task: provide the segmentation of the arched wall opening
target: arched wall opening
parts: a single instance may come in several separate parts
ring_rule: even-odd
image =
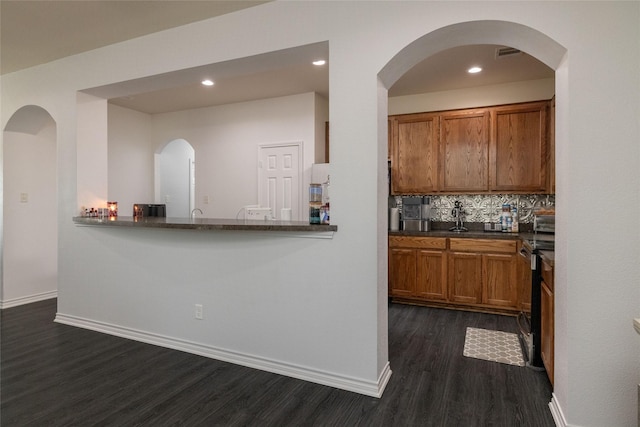
[[[3,164],[2,181],[3,185],[2,238],[2,280],[0,309],[57,297],[58,257],[57,148],[57,125],[49,113],[39,106],[29,105],[21,108],[12,115],[3,131]]]
[[[155,193],[156,203],[166,204],[166,213],[168,217],[177,217],[188,218],[194,208],[195,202],[195,151],[192,145],[184,139],[176,139],[169,142],[155,154]]]
[[[544,34],[532,28],[511,22],[486,20],[488,21],[472,21],[454,24],[433,31],[417,39],[398,52],[381,70],[378,75],[378,207],[378,217],[384,226],[378,226],[378,248],[385,248],[378,251],[378,283],[379,295],[385,295],[378,300],[379,313],[386,313],[387,295],[387,273],[388,269],[387,238],[388,203],[387,164],[386,158],[388,139],[388,89],[414,66],[429,57],[441,51],[460,46],[479,44],[490,44],[511,46],[527,53],[541,61],[555,71],[556,107],[559,115],[566,110],[567,99],[565,95],[568,84],[568,77],[565,71],[566,66],[567,50],[562,46]],[[556,364],[556,393],[565,393],[566,373],[566,362],[559,360]],[[556,146],[562,143],[562,120],[556,120]],[[556,205],[563,205],[562,183],[559,183],[556,198]],[[560,300],[556,297],[556,310],[566,310],[566,301]],[[556,337],[566,333],[561,322],[556,324]],[[385,322],[379,322],[379,334],[387,334]],[[557,224],[562,224],[563,211],[559,208]],[[556,351],[556,358],[562,358],[564,353]],[[563,265],[557,265],[556,269],[564,269]],[[381,338],[380,342],[388,341]]]

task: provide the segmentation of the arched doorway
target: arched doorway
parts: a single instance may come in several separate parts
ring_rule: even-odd
[[[556,107],[562,111],[566,102],[565,94],[568,86],[568,77],[566,73],[566,49],[547,36],[527,26],[503,21],[472,21],[452,25],[438,29],[410,43],[396,54],[382,69],[378,75],[379,80],[378,129],[385,129],[388,118],[388,90],[407,72],[417,64],[435,54],[459,46],[483,44],[511,46],[529,54],[542,62],[555,71]],[[379,211],[383,211],[387,204],[387,188],[379,187],[378,192],[379,198],[378,203]],[[378,136],[379,147],[386,147],[388,140],[388,134],[379,131]],[[378,158],[378,174],[387,174],[386,162]],[[378,264],[386,265],[388,261],[387,252],[379,252]],[[386,246],[387,236],[385,231],[378,235],[379,246]],[[386,278],[383,274],[379,279],[379,289],[385,289],[387,285]],[[565,302],[556,300],[556,307],[561,309]],[[388,151],[380,148],[378,153],[385,153]],[[379,306],[383,307],[384,301],[379,300]],[[563,194],[558,194],[556,200],[562,198]],[[560,330],[558,334],[562,335],[564,331]],[[561,137],[557,142],[562,143]],[[386,338],[379,341],[385,342]]]
[[[30,105],[17,110],[7,123],[3,136],[4,147],[3,166],[3,235],[1,308],[20,305],[57,296],[57,252],[58,234],[57,171],[57,148],[56,123],[48,112],[41,107]]]
[[[188,218],[195,206],[195,150],[185,139],[177,139],[170,142],[157,154],[155,163],[156,173],[155,185],[156,193],[155,197],[157,203],[166,204],[166,213],[168,217],[177,217]]]

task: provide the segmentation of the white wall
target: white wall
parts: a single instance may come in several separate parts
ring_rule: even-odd
[[[329,120],[329,101],[324,97],[316,94],[315,113],[315,158],[314,163],[325,163],[328,161],[325,157],[325,142],[326,124]]]
[[[195,206],[203,211],[203,216],[211,218],[235,218],[242,206],[258,204],[257,174],[258,149],[259,145],[303,141],[303,207],[308,203],[307,187],[310,181],[310,168],[319,154],[324,158],[324,122],[328,120],[328,100],[316,94],[309,93],[297,95],[247,102],[229,105],[153,115],[149,115],[109,104],[109,198],[121,202],[121,212],[129,216],[132,203],[153,202],[153,167],[149,160],[170,141],[176,139],[185,139],[194,147],[196,159],[196,187]],[[166,203],[163,199],[154,202]],[[169,212],[171,202],[166,205]],[[207,196],[210,203],[204,202]]]
[[[50,112],[58,125],[60,267],[59,313],[180,339],[202,346],[227,349],[289,366],[306,367],[330,377],[375,388],[387,360],[384,293],[386,256],[382,177],[386,152],[384,88],[379,86],[377,75],[395,55],[418,38],[452,24],[480,20],[514,22],[544,34],[567,50],[556,76],[557,116],[557,231],[556,270],[557,338],[555,400],[566,424],[575,426],[632,425],[636,423],[636,387],[640,374],[640,342],[631,325],[640,301],[640,241],[638,231],[628,230],[640,210],[640,163],[638,118],[640,114],[639,4],[635,2],[276,2],[107,47],[2,77],[2,125],[21,105],[38,104]],[[332,151],[332,222],[339,226],[333,240],[280,238],[248,233],[208,233],[142,230],[131,233],[74,226],[69,219],[76,211],[77,90],[319,41],[330,42],[330,112]],[[193,302],[204,303],[206,320],[198,322],[192,319]],[[318,254],[322,254],[322,278],[307,274],[318,267]],[[527,37],[513,37],[508,44],[516,47],[527,43]],[[436,44],[459,42],[459,37],[441,38]],[[616,211],[615,221],[609,221],[612,207],[626,207]],[[202,49],[199,40],[208,40],[207,49]]]
[[[555,93],[555,79],[551,78],[494,85],[490,85],[464,89],[443,91],[395,97],[388,98],[388,111],[389,115],[448,110],[489,106],[551,99]]]
[[[3,172],[5,177],[3,199],[4,212],[3,223],[4,237],[3,241],[2,296],[0,306],[4,308],[56,296],[58,270],[57,265],[58,237],[57,228],[56,139],[56,126],[49,116],[49,121],[34,134],[18,132],[4,132],[4,159]]]
[[[303,141],[303,190],[307,188],[310,181],[310,169],[314,161],[316,138],[315,128],[316,118],[316,95],[312,93],[303,94],[171,113],[153,115],[152,138],[157,149],[173,139],[182,137],[194,147],[196,162],[196,189],[195,206],[203,211],[203,216],[211,218],[235,218],[242,206],[258,204],[258,149],[259,145]],[[303,206],[308,204],[308,191],[303,191]],[[210,203],[204,203],[206,195]]]
[[[119,215],[132,216],[132,206],[136,203],[154,203],[154,152],[151,137],[151,128],[152,120],[150,115],[109,104],[108,109],[108,199],[119,203]]]
[[[77,162],[75,166],[78,175],[77,188],[77,206],[73,216],[78,216],[84,211],[91,208],[106,207],[108,191],[108,138],[107,115],[107,100],[83,93],[77,93]]]

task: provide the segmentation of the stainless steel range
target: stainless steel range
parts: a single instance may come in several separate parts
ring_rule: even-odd
[[[540,251],[553,251],[555,246],[555,215],[536,215],[534,219],[534,232],[530,239],[524,239],[520,255],[529,261],[531,268],[531,313],[520,312],[517,319],[520,332],[519,337],[525,356],[527,366],[535,369],[544,370],[541,354],[541,341],[540,337],[541,329],[541,268]]]

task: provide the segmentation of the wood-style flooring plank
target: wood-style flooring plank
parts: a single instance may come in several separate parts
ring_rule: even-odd
[[[554,426],[548,406],[551,396],[551,387],[545,373],[514,366],[462,357],[466,327],[472,327],[516,332],[515,319],[511,317],[393,304],[389,305],[389,357],[393,374],[382,398],[378,399],[177,351],[55,323],[56,300],[49,300],[0,311],[0,425],[5,426],[275,426],[536,426]]]

